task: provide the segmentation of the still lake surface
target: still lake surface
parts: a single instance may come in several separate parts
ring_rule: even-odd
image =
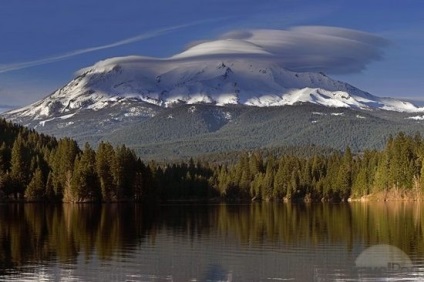
[[[237,204],[194,204],[162,205],[150,207],[137,204],[79,205],[64,204],[56,206],[37,204],[16,204],[0,205],[0,281],[187,281],[397,281],[401,279],[424,281],[424,206],[414,203],[391,203],[294,204],[272,203]]]

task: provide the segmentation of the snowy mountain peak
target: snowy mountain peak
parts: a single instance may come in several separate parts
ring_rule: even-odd
[[[239,104],[263,107],[310,103],[333,107],[364,109],[378,109],[408,112],[423,112],[424,108],[417,107],[411,103],[388,98],[379,98],[358,89],[346,83],[334,80],[322,73],[296,72],[289,71],[276,64],[266,60],[257,59],[218,58],[210,57],[193,60],[183,60],[187,57],[210,55],[221,52],[230,53],[232,49],[241,48],[247,52],[265,55],[255,44],[247,46],[245,42],[234,40],[221,40],[197,45],[178,55],[166,60],[134,56],[108,59],[79,71],[76,78],[47,97],[26,107],[6,113],[6,117],[13,120],[28,118],[42,120],[78,113],[83,110],[97,111],[124,104],[129,101],[137,101],[138,105],[151,105],[166,107],[181,103],[192,104],[205,103],[218,105]]]

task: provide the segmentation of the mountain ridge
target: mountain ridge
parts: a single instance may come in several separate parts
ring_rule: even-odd
[[[376,97],[349,84],[335,80],[322,73],[301,73],[289,71],[276,64],[266,61],[239,59],[200,59],[194,63],[190,61],[166,61],[150,60],[144,57],[131,56],[109,59],[97,63],[93,66],[80,71],[75,79],[45,98],[21,109],[13,110],[3,114],[6,118],[18,122],[23,119],[43,120],[73,114],[81,110],[98,110],[130,99],[145,103],[162,107],[168,107],[178,104],[197,104],[202,103],[223,106],[233,104],[264,107],[290,105],[298,103],[311,103],[331,107],[392,110],[402,112],[424,112],[424,107],[418,107],[409,102],[388,98]],[[134,113],[137,109],[131,109]]]

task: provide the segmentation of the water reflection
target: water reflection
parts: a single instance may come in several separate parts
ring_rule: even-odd
[[[411,279],[422,278],[424,251],[424,226],[423,209],[419,204],[391,203],[324,204],[300,205],[268,203],[263,204],[229,205],[176,205],[148,207],[134,204],[84,205],[48,205],[32,204],[0,205],[0,279],[35,280],[43,279],[60,280],[65,277],[83,280],[186,281],[226,281],[251,281],[283,279],[310,280],[314,278],[321,281],[362,277],[367,274],[355,268],[355,261],[364,250],[375,245],[383,244],[396,247],[407,255],[414,267],[407,273],[389,273],[397,277],[409,275]],[[378,279],[387,274],[379,273]]]

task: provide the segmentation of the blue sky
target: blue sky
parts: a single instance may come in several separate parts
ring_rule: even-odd
[[[345,1],[341,0],[317,1],[287,0],[200,0],[175,1],[169,0],[126,0],[120,1],[104,0],[100,1],[88,0],[59,1],[49,0],[32,1],[16,0],[0,2],[0,111],[10,107],[23,106],[46,96],[72,79],[77,70],[91,65],[100,60],[116,56],[139,55],[164,58],[182,52],[192,43],[201,40],[213,40],[230,31],[250,29],[279,29],[284,30],[300,26],[328,26],[352,29],[369,33],[381,37],[390,43],[384,46],[382,59],[367,62],[364,70],[347,73],[334,73],[329,76],[345,81],[377,96],[388,96],[418,100],[423,100],[424,78],[424,21],[422,16],[424,1],[416,0]]]

